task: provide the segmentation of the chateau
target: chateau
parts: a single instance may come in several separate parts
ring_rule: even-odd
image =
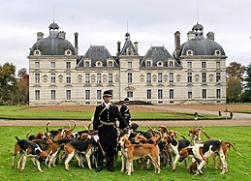
[[[128,31],[125,35],[125,40],[121,42],[117,41],[117,51],[116,55],[111,55],[105,46],[91,45],[84,55],[79,55],[78,38],[78,33],[74,33],[74,45],[66,39],[64,31],[59,31],[59,26],[54,21],[49,27],[49,34],[46,38],[42,32],[37,32],[37,40],[30,50],[29,57],[29,105],[35,105],[87,104],[96,104],[101,102],[103,91],[108,90],[112,90],[114,103],[127,97],[131,100],[149,102],[153,104],[174,104],[197,103],[226,103],[226,56],[224,50],[215,40],[214,33],[209,31],[204,37],[204,27],[198,23],[192,27],[192,30],[187,33],[187,41],[181,44],[180,31],[174,32],[174,44],[175,48],[172,54],[163,46],[153,46],[149,48],[145,55],[139,55],[138,50],[138,42],[133,42]]]

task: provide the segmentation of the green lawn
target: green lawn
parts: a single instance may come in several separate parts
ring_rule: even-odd
[[[169,167],[161,167],[161,174],[155,174],[152,167],[150,170],[143,170],[136,166],[135,171],[131,177],[119,172],[120,162],[115,172],[111,173],[105,170],[99,173],[91,171],[86,168],[78,168],[76,165],[76,161],[73,160],[70,165],[70,171],[65,171],[63,165],[59,165],[55,168],[48,169],[42,164],[43,173],[39,173],[36,168],[32,165],[31,160],[28,160],[25,170],[22,172],[16,169],[11,169],[11,157],[15,141],[14,135],[23,138],[31,128],[33,132],[44,131],[44,127],[0,127],[0,180],[49,180],[113,180],[127,181],[134,180],[147,180],[151,181],[158,180],[176,180],[174,181],[183,180],[228,180],[230,181],[239,179],[240,181],[251,180],[251,165],[250,167],[251,159],[251,127],[210,127],[205,129],[210,136],[235,143],[237,147],[245,157],[240,157],[231,149],[229,153],[228,161],[229,165],[229,172],[222,176],[219,170],[215,170],[212,165],[212,159],[209,160],[209,164],[206,169],[203,176],[198,176],[190,175],[186,170],[183,164],[178,164],[177,170],[174,174]],[[188,128],[173,128],[184,135],[187,135]]]
[[[64,111],[42,110],[31,110],[29,106],[0,106],[0,119],[44,119],[48,120],[53,119],[58,119],[62,120],[67,119],[88,120],[92,117],[93,113],[94,112],[76,111]],[[194,119],[193,113],[185,113],[163,112],[151,112],[133,112],[132,115],[132,119],[135,120],[153,120],[157,119],[168,120],[190,120]],[[216,115],[204,114],[199,114],[198,120],[199,119],[225,119],[225,116],[220,117]]]

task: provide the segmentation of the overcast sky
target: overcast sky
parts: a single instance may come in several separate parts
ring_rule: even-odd
[[[173,33],[178,30],[181,32],[181,40],[183,44],[187,39],[187,33],[198,20],[204,27],[205,34],[209,31],[215,32],[215,39],[224,49],[228,57],[227,61],[228,63],[235,60],[246,65],[251,62],[251,23],[251,0],[178,0],[93,0],[55,0],[55,20],[59,25],[61,30],[66,31],[66,38],[73,43],[73,36],[74,32],[79,32],[79,54],[84,54],[90,45],[105,45],[113,56],[116,51],[116,43],[119,39],[124,43],[124,35],[127,30],[127,22],[132,41],[139,41],[139,54],[144,55],[151,45],[164,45],[171,54],[174,49],[174,44]],[[18,69],[24,67],[28,68],[28,58],[29,50],[36,41],[36,33],[41,30],[48,37],[48,26],[53,20],[53,0],[0,0],[0,65],[7,61],[14,63]]]

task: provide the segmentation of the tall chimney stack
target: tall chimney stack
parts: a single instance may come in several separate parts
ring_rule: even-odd
[[[40,32],[37,32],[37,41],[41,40],[42,38],[43,40],[44,33]]]
[[[138,54],[138,42],[134,42],[135,49],[137,54]]]
[[[206,34],[207,38],[207,39],[212,40],[214,41],[215,37],[215,36],[214,32],[209,32]]]
[[[180,33],[181,32],[177,31],[174,33],[175,45],[175,50],[177,58],[180,52],[180,46],[181,48],[180,41]]]
[[[187,34],[187,36],[188,40],[195,39],[195,35],[193,31],[189,31]]]
[[[117,43],[117,55],[119,55],[121,50],[121,42],[119,40]]]
[[[79,35],[76,31],[74,34],[74,38],[75,52],[77,56],[78,54],[78,48],[79,50],[78,43],[78,35]]]

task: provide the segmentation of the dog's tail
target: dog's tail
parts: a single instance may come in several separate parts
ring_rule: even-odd
[[[32,131],[33,130],[29,130],[29,132],[27,132],[26,136],[27,140],[29,136]]]
[[[206,136],[208,140],[213,139],[202,129],[201,128],[202,133]]]
[[[49,132],[49,128],[48,127],[50,123],[51,122],[47,122],[46,127],[46,131]]]
[[[238,155],[242,157],[242,155],[238,149],[230,142],[223,141],[225,142],[223,143],[225,143],[230,147],[231,147],[235,150]]]
[[[20,140],[16,135],[15,138],[17,141],[21,141]]]

